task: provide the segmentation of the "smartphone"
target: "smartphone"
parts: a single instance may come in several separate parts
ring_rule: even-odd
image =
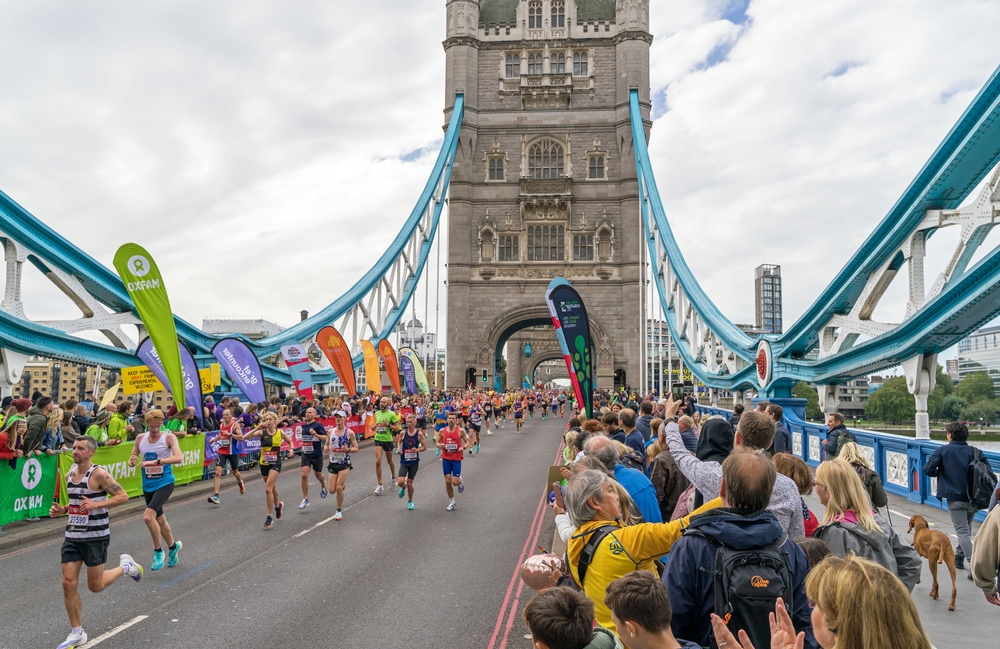
[[[563,500],[560,483],[557,482],[552,484],[553,489],[554,501],[557,506],[564,510],[566,509],[565,504]]]

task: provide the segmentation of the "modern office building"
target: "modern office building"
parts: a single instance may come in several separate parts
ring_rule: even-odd
[[[756,327],[770,334],[782,334],[782,305],[781,274],[780,265],[759,265],[755,270],[755,303]]]
[[[955,359],[950,359],[945,362],[945,369],[946,373],[950,376],[953,381],[959,380],[959,363],[957,358]]]
[[[992,377],[996,388],[1000,391],[1000,327],[988,327],[976,331],[960,341],[958,345],[958,381],[973,373],[979,371],[985,371]]]

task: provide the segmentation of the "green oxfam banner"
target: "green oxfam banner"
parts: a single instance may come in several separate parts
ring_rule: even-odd
[[[56,456],[43,456],[18,459],[13,470],[7,461],[0,463],[0,525],[33,517],[47,516],[52,503],[56,485]]]
[[[123,488],[130,498],[142,495],[141,472],[140,467],[129,467],[128,463],[133,450],[134,441],[118,445],[98,448],[91,462],[104,468]],[[183,455],[183,463],[172,466],[176,486],[199,480],[203,477],[204,463],[204,450],[205,438],[202,434],[178,438],[178,443]],[[59,472],[61,476],[67,475],[73,463],[72,453],[59,455]],[[65,490],[61,488],[59,500],[61,505],[66,505],[68,501]]]
[[[114,258],[114,264],[135,306],[139,316],[162,363],[170,391],[178,408],[183,409],[186,405],[183,374],[176,330],[169,300],[159,269],[147,251],[137,244],[127,243],[119,248]]]

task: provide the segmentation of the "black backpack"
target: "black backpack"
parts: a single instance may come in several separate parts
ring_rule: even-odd
[[[775,542],[762,548],[747,550],[735,550],[698,530],[687,530],[684,534],[695,534],[706,538],[718,547],[714,567],[714,612],[721,617],[736,638],[740,629],[744,630],[757,648],[770,646],[771,633],[769,623],[769,614],[774,612],[777,599],[781,597],[790,610],[792,605],[793,581],[787,558],[781,548],[787,538],[784,534]]]
[[[998,481],[997,477],[994,473],[988,460],[978,448],[974,448],[974,458],[967,468],[967,492],[970,502],[979,509],[984,509],[988,507]]]

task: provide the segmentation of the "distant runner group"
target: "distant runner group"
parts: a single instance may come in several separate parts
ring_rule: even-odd
[[[470,391],[432,399],[418,396],[404,400],[381,397],[376,409],[363,413],[373,424],[376,478],[375,496],[384,494],[383,459],[401,498],[407,497],[407,510],[414,510],[414,483],[420,464],[420,454],[427,451],[427,427],[434,425],[433,442],[441,462],[448,502],[446,511],[456,510],[455,492],[465,492],[462,470],[464,455],[480,453],[482,428],[490,436],[513,417],[516,432],[520,433],[526,410],[530,419],[539,406],[544,420],[548,408],[565,416],[566,392],[533,390],[506,392]],[[213,495],[207,501],[221,506],[221,481],[228,466],[242,495],[246,492],[236,443],[260,438],[259,465],[265,488],[266,517],[262,528],[271,530],[276,519],[282,519],[284,504],[279,498],[277,480],[287,456],[281,445],[293,443],[288,427],[298,425],[301,436],[301,510],[309,507],[309,472],[320,485],[320,498],[336,493],[335,520],[342,521],[347,477],[353,466],[351,456],[359,451],[358,438],[346,424],[348,415],[343,408],[331,412],[335,425],[328,429],[319,421],[316,407],[305,407],[301,419],[277,412],[261,403],[262,416],[244,417],[227,408],[223,412],[217,432],[208,433],[208,442],[217,448]],[[145,574],[143,566],[128,554],[120,555],[117,568],[106,569],[110,539],[109,509],[128,503],[128,495],[109,473],[92,461],[99,444],[93,437],[82,436],[72,444],[73,464],[66,476],[67,506],[52,504],[50,517],[68,516],[61,553],[63,594],[71,631],[57,649],[73,649],[89,642],[82,621],[82,604],[78,591],[79,576],[85,564],[89,591],[99,593],[125,575],[139,583]],[[176,434],[163,427],[164,414],[156,408],[145,413],[146,432],[136,436],[128,466],[140,468],[145,507],[143,520],[150,534],[154,553],[149,568],[153,571],[176,566],[183,543],[176,538],[163,510],[174,489],[173,466],[184,462]],[[400,418],[403,402],[409,411]],[[399,455],[398,472],[393,456]]]

